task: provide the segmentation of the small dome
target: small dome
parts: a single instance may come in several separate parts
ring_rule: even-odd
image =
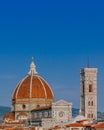
[[[15,116],[14,112],[8,112],[10,113],[6,113],[3,118],[4,122],[5,121],[15,120]]]

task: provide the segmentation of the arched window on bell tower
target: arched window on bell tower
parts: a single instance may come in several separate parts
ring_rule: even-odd
[[[94,104],[92,100],[91,105],[92,107]]]
[[[89,84],[89,92],[93,92],[93,88],[92,84]]]
[[[88,103],[88,106],[90,106],[90,100]]]

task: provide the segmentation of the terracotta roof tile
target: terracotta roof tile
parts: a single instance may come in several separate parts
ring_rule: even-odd
[[[68,127],[84,127],[89,126],[90,127],[92,125],[88,124],[84,124],[78,123],[77,122],[75,123],[65,125]]]
[[[99,124],[92,125],[92,128],[104,128],[104,121],[103,123],[99,123]]]
[[[42,107],[38,107],[32,110],[32,111],[36,110],[49,109],[52,107],[50,106],[40,106]]]
[[[79,123],[71,123],[73,124],[68,124],[65,126],[70,127],[75,127],[73,126],[78,127],[83,127],[83,124]]]

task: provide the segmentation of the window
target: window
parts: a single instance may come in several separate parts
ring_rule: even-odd
[[[93,91],[92,84],[89,84],[89,92],[92,92]]]
[[[91,114],[91,118],[93,118],[93,114]]]
[[[48,117],[48,112],[46,112],[48,111],[44,112],[44,117]]]
[[[93,101],[88,101],[88,106],[93,106],[94,105]]]
[[[88,103],[88,106],[90,106],[90,100]]]
[[[82,82],[82,92],[84,96],[84,82]]]
[[[91,106],[93,106],[93,100],[91,103]]]
[[[39,112],[39,116],[41,119],[42,115],[42,112]]]
[[[25,103],[24,105],[23,103],[22,108],[25,109],[26,107]]]
[[[37,113],[35,111],[34,116],[36,119],[37,117]]]
[[[90,114],[88,114],[87,117],[90,118]]]

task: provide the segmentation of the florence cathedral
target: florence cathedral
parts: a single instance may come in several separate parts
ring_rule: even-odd
[[[71,120],[72,116],[72,104],[62,100],[55,102],[54,101],[54,95],[52,90],[48,83],[41,77],[38,74],[36,70],[36,67],[34,63],[34,59],[32,59],[32,62],[30,66],[30,70],[25,78],[22,79],[17,85],[13,93],[12,97],[12,101],[11,112],[7,113],[4,117],[3,120],[6,121],[16,120],[27,121],[28,123],[32,123],[34,125],[49,127],[60,123],[61,122],[65,122],[65,123]]]
[[[10,121],[17,120],[26,122],[35,126],[41,126],[49,128],[53,126],[57,125],[61,123],[67,123],[72,121],[72,122],[77,119],[88,119],[91,121],[97,119],[97,87],[96,83],[97,79],[96,78],[97,70],[98,69],[89,67],[82,69],[81,68],[80,76],[81,74],[80,85],[80,112],[78,116],[74,119],[72,116],[72,103],[67,102],[63,100],[60,100],[56,102],[54,102],[54,94],[50,86],[43,78],[39,76],[36,70],[36,66],[34,62],[34,59],[32,59],[32,63],[30,65],[30,70],[27,75],[27,76],[22,79],[17,85],[14,90],[12,97],[11,112],[8,113],[4,115],[3,120],[8,122]]]

